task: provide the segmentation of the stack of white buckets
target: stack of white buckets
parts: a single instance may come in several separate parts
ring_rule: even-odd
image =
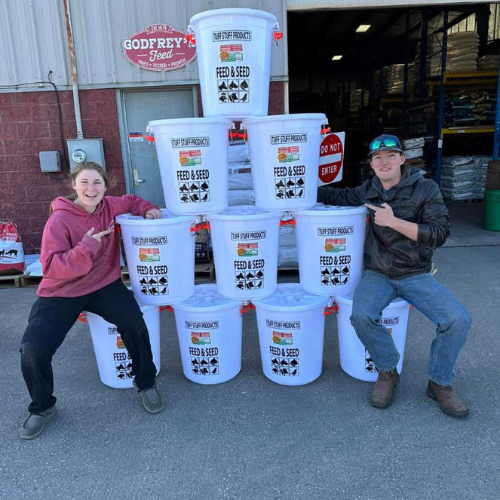
[[[318,167],[322,127],[327,122],[324,113],[268,116],[271,46],[279,28],[275,15],[251,9],[221,9],[200,13],[191,18],[189,27],[197,47],[204,118],[149,121],[148,130],[154,135],[166,205],[162,219],[148,220],[129,215],[119,217],[133,292],[141,305],[173,305],[184,373],[189,380],[202,384],[222,383],[236,376],[241,368],[242,313],[255,305],[264,375],[275,382],[286,385],[302,385],[319,378],[322,368],[325,315],[335,296],[339,307],[339,337],[342,369],[354,377],[370,381],[377,375],[349,322],[352,301],[349,297],[361,277],[366,214],[365,207],[343,208],[317,204]],[[248,134],[256,206],[228,206],[228,130],[234,120],[241,121]],[[300,284],[277,284],[279,226],[285,215],[291,215],[296,227]],[[202,223],[210,228],[218,284],[194,286],[194,231]],[[390,305],[383,315],[391,320],[394,335],[401,329],[404,346],[408,305],[400,301]]]

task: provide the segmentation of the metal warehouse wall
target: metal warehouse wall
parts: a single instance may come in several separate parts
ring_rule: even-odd
[[[152,24],[165,23],[183,31],[187,30],[190,18],[195,14],[210,9],[233,7],[253,8],[270,12],[276,16],[285,35],[278,45],[273,44],[271,75],[274,80],[287,80],[286,6],[284,0],[124,0],[70,0],[70,10],[76,55],[79,86],[83,88],[116,87],[194,82],[199,79],[196,61],[175,71],[158,72],[141,70],[126,60],[122,50],[122,41]],[[46,80],[49,70],[54,83],[63,88],[70,85],[69,63],[65,29],[64,0],[10,0],[0,2],[0,91],[7,90],[5,86],[35,82]]]

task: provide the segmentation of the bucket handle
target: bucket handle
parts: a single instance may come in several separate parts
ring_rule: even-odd
[[[288,212],[285,212],[280,219],[279,225],[280,227],[289,225],[291,226],[295,226],[296,224],[295,220],[293,216],[293,215]]]
[[[334,313],[337,313],[339,308],[335,301],[333,301],[331,305],[325,307],[324,315],[327,316]]]
[[[275,40],[276,44],[277,45],[278,45],[278,41],[284,36],[283,32],[280,31],[280,28],[279,23],[276,23],[273,28],[273,39]]]
[[[168,312],[174,313],[174,311],[171,305],[168,305],[164,306],[160,306],[159,311],[161,312],[165,310],[170,311]]]
[[[195,37],[194,32],[191,27],[191,25],[188,25],[187,32],[185,39],[188,44],[189,47],[192,48],[196,46],[196,41]]]
[[[153,131],[150,130],[149,126],[147,126],[146,129],[146,133],[144,137],[148,142],[150,146],[154,144],[155,144],[155,140]]]
[[[240,129],[236,131],[236,128],[234,122],[233,122],[229,130],[229,139],[231,140],[238,139],[247,140],[248,134],[247,136],[247,131],[243,124],[240,124]],[[241,129],[243,132],[240,132]]]
[[[246,303],[243,303],[242,307],[240,310],[241,315],[242,315],[250,311],[251,310],[255,310],[255,306],[250,302]]]
[[[328,120],[325,120],[322,125],[321,128],[321,135],[324,136],[325,136],[332,131],[329,125]]]
[[[87,313],[85,312],[81,312],[77,319],[77,320],[83,323],[87,323]]]
[[[205,229],[210,230],[210,225],[209,221],[205,220],[201,220],[203,221],[195,222],[192,224],[190,229],[191,233],[193,233],[202,229]]]

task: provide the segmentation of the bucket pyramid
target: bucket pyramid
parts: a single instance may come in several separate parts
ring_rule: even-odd
[[[320,146],[327,119],[323,113],[268,115],[272,44],[281,37],[276,17],[270,13],[251,9],[230,8],[202,12],[192,17],[188,29],[190,42],[196,44],[204,118],[154,120],[148,123],[148,131],[154,136],[166,206],[162,219],[146,220],[129,215],[119,216],[133,292],[141,305],[169,306],[175,314],[184,375],[190,380],[203,384],[222,383],[237,375],[241,367],[242,313],[252,308],[256,309],[264,375],[274,382],[285,385],[302,385],[313,381],[321,374],[325,318],[335,297],[352,293],[361,276],[366,214],[365,207],[328,207],[316,203]],[[228,152],[230,135],[235,129],[248,143],[255,203],[228,206]],[[277,285],[279,233],[283,224],[296,225],[300,284]],[[217,283],[211,286],[194,284],[194,232],[202,227],[210,229]]]

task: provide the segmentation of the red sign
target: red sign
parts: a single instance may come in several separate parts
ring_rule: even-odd
[[[319,185],[323,185],[342,180],[342,170],[344,154],[344,145],[345,133],[343,132],[328,134],[321,143],[320,150],[319,173],[318,171]]]
[[[136,33],[123,41],[123,51],[126,58],[133,64],[145,70],[158,71],[165,71],[174,70],[187,65],[196,57],[196,48],[188,39],[188,34],[182,31],[178,30],[167,24],[156,24],[147,27],[146,29]]]

